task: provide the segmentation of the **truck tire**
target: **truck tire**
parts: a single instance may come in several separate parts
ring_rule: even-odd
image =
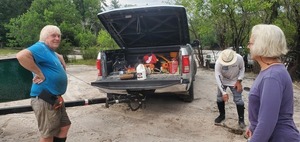
[[[191,84],[191,85],[188,91],[188,95],[186,95],[183,97],[183,101],[186,102],[192,102],[194,99],[194,85],[193,80]]]

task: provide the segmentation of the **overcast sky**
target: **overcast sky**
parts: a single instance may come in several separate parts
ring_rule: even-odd
[[[119,0],[119,3],[123,6],[126,4],[130,4],[139,6],[152,5],[159,5],[166,4],[162,2],[167,0]],[[110,1],[111,0],[106,1],[109,2],[108,5],[110,5]]]

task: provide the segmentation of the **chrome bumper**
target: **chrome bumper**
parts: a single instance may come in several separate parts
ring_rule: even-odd
[[[182,94],[187,94],[188,92],[187,87],[188,89],[188,84],[177,84],[172,86],[161,88],[159,88],[155,89],[155,93],[165,93]],[[114,90],[102,88],[98,88],[101,92],[105,93],[109,93],[124,94],[128,94],[126,90]],[[138,91],[140,90],[136,90],[134,91]]]

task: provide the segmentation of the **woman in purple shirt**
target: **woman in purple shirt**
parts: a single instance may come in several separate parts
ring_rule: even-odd
[[[293,87],[291,78],[284,65],[281,63],[279,58],[287,53],[287,49],[285,36],[283,32],[279,27],[272,25],[259,24],[252,28],[250,40],[248,46],[252,58],[257,61],[261,68],[259,75],[256,78],[251,88],[249,95],[249,99],[248,110],[250,125],[246,132],[250,142],[300,142],[300,135],[295,125],[293,118],[293,101]]]

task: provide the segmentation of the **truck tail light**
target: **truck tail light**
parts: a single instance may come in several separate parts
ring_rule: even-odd
[[[96,66],[98,70],[98,76],[102,76],[101,62],[101,57],[98,53],[97,61],[96,62]]]
[[[182,58],[182,73],[189,73],[190,71],[190,65],[189,56],[187,55],[183,55]]]

